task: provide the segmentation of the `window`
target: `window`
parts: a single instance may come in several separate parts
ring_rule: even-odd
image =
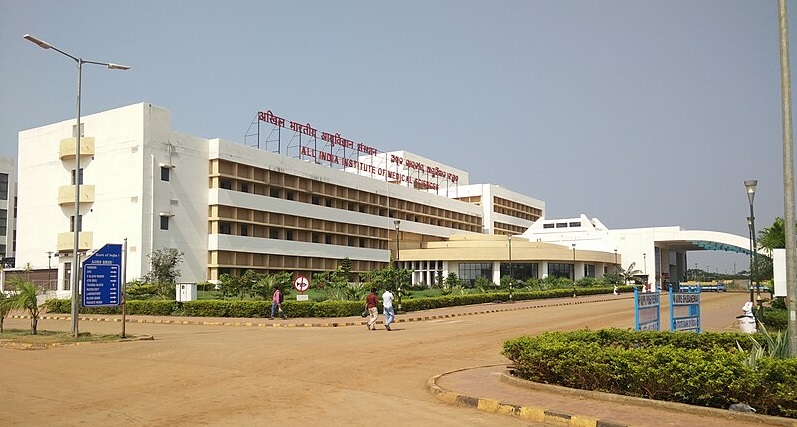
[[[240,227],[240,235],[243,236],[248,236],[248,226],[244,224],[241,224]]]
[[[231,224],[228,222],[220,222],[219,225],[219,233],[222,234],[231,234]]]
[[[595,265],[588,264],[584,264],[584,277],[589,277],[594,278],[595,276]]]
[[[160,216],[160,229],[163,230],[169,230],[169,217],[167,216]]]
[[[319,197],[314,195],[314,196],[311,197],[311,203],[314,205],[320,205],[320,199]]]
[[[7,235],[7,210],[3,209],[0,209],[0,235],[4,236]]]
[[[241,192],[249,192],[249,184],[247,183],[240,183],[240,185],[239,187]]]
[[[460,263],[458,268],[459,274],[459,279],[468,284],[473,285],[476,279],[482,277],[486,278],[490,282],[492,282],[492,263]]]
[[[83,168],[81,168],[79,172],[79,185],[83,185]],[[71,184],[74,185],[75,185],[75,170],[72,170],[71,173]]]
[[[293,230],[286,230],[286,240],[294,240],[294,237]]]
[[[538,272],[539,267],[537,263],[511,263],[511,275],[514,279],[524,281],[533,278],[535,279],[539,277]],[[500,263],[500,276],[503,277],[510,276],[510,263]]]
[[[279,239],[279,229],[277,228],[270,228],[269,231],[269,238],[274,239]]]
[[[570,222],[569,225],[569,227],[580,227],[581,225],[581,223],[579,222]]]
[[[64,265],[64,274],[63,278],[64,284],[64,290],[70,290],[71,288],[70,284],[71,282],[71,269],[72,263],[70,262],[65,262]]]
[[[566,228],[568,227],[568,223],[566,222],[562,222],[560,223],[556,223],[556,228]]]
[[[328,198],[325,201],[325,206],[328,207],[332,207],[332,199]]]
[[[289,191],[289,192],[286,193],[286,199],[289,200],[294,200],[294,193]]]
[[[325,244],[331,245],[332,244],[333,244],[332,240],[332,236],[330,235],[325,235]]]
[[[161,180],[163,181],[167,181],[167,183],[170,179],[170,171],[169,167],[161,166],[160,170]]]
[[[547,224],[543,224],[543,228],[546,229],[554,228],[554,224],[552,223],[545,223]]]
[[[573,280],[572,274],[574,271],[574,264],[570,263],[548,263],[548,276],[567,278]]]
[[[75,232],[75,216],[70,216],[70,232]],[[82,215],[80,215],[78,221],[78,231],[82,231]]]
[[[320,235],[321,234],[313,232],[312,235],[311,240],[312,238],[312,243],[320,243]]]
[[[280,196],[280,190],[277,188],[271,188],[269,193],[270,197],[277,198],[281,197]]]
[[[232,181],[228,179],[221,179],[219,184],[220,186],[220,188],[230,190],[232,189]]]
[[[0,173],[0,200],[8,200],[8,193],[9,175],[4,173]]]

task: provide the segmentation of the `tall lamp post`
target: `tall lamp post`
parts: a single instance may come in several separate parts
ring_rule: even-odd
[[[576,244],[574,243],[572,244],[573,256],[573,298],[576,298],[577,294],[576,293]]]
[[[615,274],[617,274],[619,273],[618,254],[618,249],[616,248],[614,249],[615,265]]]
[[[399,271],[400,245],[400,220],[394,220],[396,239],[396,287],[398,299],[398,312],[402,312],[402,306],[401,302],[402,300],[401,283],[399,275]]]
[[[51,49],[75,61],[77,65],[77,101],[75,157],[74,186],[75,199],[74,218],[73,260],[71,286],[72,290],[71,309],[71,332],[76,338],[79,334],[78,324],[79,292],[78,288],[79,272],[79,260],[78,256],[79,244],[79,235],[81,227],[80,210],[81,161],[80,146],[82,133],[81,126],[81,92],[83,64],[92,64],[105,66],[109,69],[122,70],[129,70],[129,66],[122,65],[106,62],[89,61],[72,55],[53,46],[48,43],[29,34],[24,34],[24,38],[44,49]]]
[[[789,56],[789,43],[788,24],[786,0],[778,0],[780,62],[781,66],[781,83],[783,143],[784,216],[786,243],[786,283],[788,322],[788,340],[789,352],[792,357],[797,357],[797,264],[795,260],[797,252],[795,217],[795,209],[794,158],[792,124],[791,70]]]
[[[509,301],[513,301],[513,283],[514,281],[512,273],[513,273],[512,268],[512,234],[507,235],[508,239],[508,245],[509,267]]]
[[[749,202],[750,214],[748,221],[750,236],[751,253],[750,256],[750,302],[755,304],[753,293],[756,258],[756,241],[755,228],[754,205],[754,197],[757,184],[757,180],[745,180],[744,184],[747,190],[747,194]],[[760,289],[758,292],[758,296],[760,299]]]
[[[48,281],[47,286],[48,292],[52,286],[51,281],[51,259],[54,252],[52,251],[47,251],[48,259]]]
[[[646,253],[643,253],[643,273],[645,277],[645,291],[649,291],[649,283],[647,273],[646,257]]]

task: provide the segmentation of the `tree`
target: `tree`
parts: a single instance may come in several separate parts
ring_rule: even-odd
[[[774,249],[785,248],[786,244],[785,239],[785,222],[783,218],[777,216],[772,226],[764,228],[759,231],[759,235],[757,245],[767,253],[767,255],[771,257],[772,251]]]
[[[15,288],[16,294],[12,297],[11,307],[21,309],[27,311],[31,317],[31,334],[37,335],[37,327],[40,314],[43,305],[39,305],[37,297],[38,293],[36,287],[33,283],[18,276],[13,276],[10,281],[13,288]]]
[[[345,257],[341,262],[341,264],[339,268],[341,272],[345,275],[346,280],[348,281],[351,279],[353,267],[353,263],[349,257]]]
[[[166,298],[174,298],[175,285],[180,274],[178,267],[182,260],[184,253],[180,252],[174,248],[163,248],[152,252],[148,256],[150,260],[150,272],[145,275],[144,280],[155,285],[159,297]]]
[[[4,321],[7,316],[12,308],[13,299],[5,294],[4,292],[0,292],[0,333],[4,332]]]
[[[632,281],[636,283],[636,276],[642,275],[642,271],[635,269],[635,262],[632,262],[629,266],[627,270],[621,268],[620,275],[623,279],[624,283],[627,284]]]

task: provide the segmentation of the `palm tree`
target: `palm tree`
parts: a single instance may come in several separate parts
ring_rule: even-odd
[[[643,273],[641,270],[635,269],[635,262],[632,262],[627,269],[621,269],[619,275],[622,277],[625,284],[628,284],[629,281],[635,281],[635,276],[639,276]]]
[[[757,244],[771,257],[773,249],[785,248],[785,223],[783,218],[777,217],[772,226],[764,228],[760,230]]]
[[[12,298],[11,307],[25,310],[31,315],[31,335],[37,335],[37,327],[40,313],[44,305],[39,305],[37,299],[38,293],[36,287],[33,283],[18,276],[15,276],[10,279],[12,286],[16,289],[16,293]]]
[[[12,304],[13,300],[12,298],[7,296],[4,292],[0,292],[0,333],[4,332],[4,321],[7,316],[12,308]]]

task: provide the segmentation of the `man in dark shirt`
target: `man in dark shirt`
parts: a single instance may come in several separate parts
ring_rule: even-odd
[[[375,288],[371,288],[371,292],[366,298],[365,308],[368,312],[370,316],[366,327],[370,330],[376,330],[376,323],[378,315],[378,309],[377,307],[379,302],[377,297]]]

